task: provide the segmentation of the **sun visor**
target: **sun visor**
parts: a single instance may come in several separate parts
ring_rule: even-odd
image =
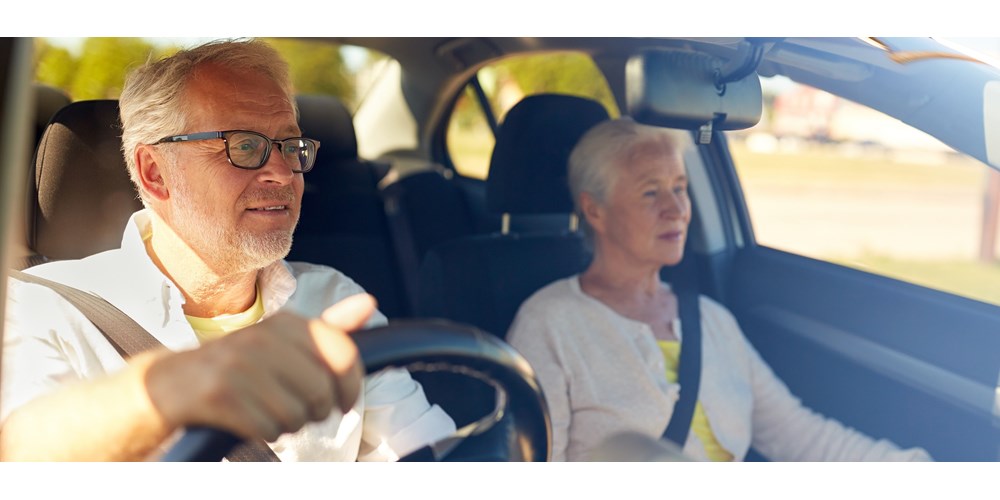
[[[626,70],[627,89],[626,93],[628,112],[636,121],[650,125],[695,130],[708,126],[710,130],[734,130],[752,127],[759,122],[762,110],[762,97],[760,81],[754,67],[744,67],[728,71],[726,61],[710,55],[683,51],[654,51],[633,57],[629,60]]]

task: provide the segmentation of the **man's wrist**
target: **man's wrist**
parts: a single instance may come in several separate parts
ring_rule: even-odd
[[[151,369],[158,362],[171,353],[165,349],[158,349],[153,351],[145,352],[130,358],[127,376],[132,385],[131,390],[136,407],[136,416],[144,421],[150,435],[164,439],[174,432],[179,425],[175,422],[171,422],[164,412],[164,402],[156,400],[151,389]]]

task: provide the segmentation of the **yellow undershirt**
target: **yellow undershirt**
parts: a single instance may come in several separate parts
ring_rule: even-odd
[[[707,456],[713,461],[733,461],[733,456],[722,447],[715,437],[701,403],[697,402],[691,425],[691,429],[700,439],[706,451]],[[676,341],[657,341],[663,353],[666,365],[666,375],[669,382],[675,383],[678,377],[677,373],[680,344]]]
[[[233,314],[225,314],[210,318],[205,318],[185,315],[201,343],[221,337],[231,332],[256,323],[263,316],[264,312],[259,287],[257,287],[257,292],[254,304],[248,309],[242,312]]]
[[[256,323],[263,317],[264,311],[259,286],[257,286],[255,302],[250,308],[242,312],[233,314],[226,314],[210,318],[206,318],[184,315],[193,328],[200,343],[217,338],[234,331]],[[147,252],[152,233],[151,228],[141,235],[143,242],[147,244]]]

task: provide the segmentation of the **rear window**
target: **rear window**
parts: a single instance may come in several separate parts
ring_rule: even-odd
[[[612,117],[619,117],[619,111],[606,80],[591,58],[587,54],[572,52],[561,52],[537,55],[514,56],[484,67],[478,71],[476,77],[481,85],[490,109],[498,123],[502,122],[508,111],[526,96],[544,93],[556,93],[580,96],[602,102]],[[448,152],[452,163],[458,173],[464,176],[482,179],[486,178],[495,139],[481,102],[470,83],[456,103],[449,121],[447,137]]]

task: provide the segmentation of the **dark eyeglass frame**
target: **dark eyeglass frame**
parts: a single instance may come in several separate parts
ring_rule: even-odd
[[[320,146],[320,141],[303,137],[294,137],[282,139],[274,139],[258,132],[243,130],[227,130],[223,131],[202,132],[169,136],[160,139],[152,144],[177,143],[205,140],[220,139],[224,141],[227,158],[231,165],[237,168],[247,170],[258,170],[266,164],[270,156],[273,144],[278,144],[283,158],[287,160],[284,156],[284,144],[289,141],[299,141],[314,144],[312,161],[307,168],[300,169],[292,168],[293,173],[302,173],[310,171],[315,165],[315,154]],[[233,133],[244,133],[258,136],[265,140],[266,148],[259,163],[253,166],[238,165],[232,158],[230,151],[229,138]]]

